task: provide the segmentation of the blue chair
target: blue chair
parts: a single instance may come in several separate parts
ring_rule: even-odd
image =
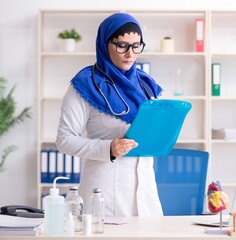
[[[206,182],[208,163],[209,156],[208,152],[196,150],[186,149],[176,149],[178,148],[172,150],[170,154],[166,156],[158,157],[154,157],[154,165],[155,175],[159,197],[162,205],[163,211],[164,216],[187,215],[200,215],[204,210],[204,203]]]

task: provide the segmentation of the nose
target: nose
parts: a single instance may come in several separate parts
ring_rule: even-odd
[[[127,51],[125,56],[128,57],[132,57],[134,54],[132,47],[130,46],[128,50],[129,51]]]

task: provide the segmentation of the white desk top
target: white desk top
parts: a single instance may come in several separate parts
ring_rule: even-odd
[[[56,237],[61,240],[65,240],[77,238],[81,240],[88,239],[93,240],[103,238],[106,240],[115,240],[120,239],[125,240],[136,239],[141,240],[154,239],[158,240],[162,239],[167,240],[191,239],[198,240],[198,239],[205,240],[210,239],[215,240],[230,239],[236,239],[236,237],[231,237],[226,234],[206,234],[205,229],[210,227],[194,225],[192,222],[204,220],[205,221],[208,217],[210,222],[212,220],[212,216],[181,216],[175,217],[170,217],[133,217],[127,218],[128,223],[120,225],[110,225],[106,224],[104,230],[104,234],[93,234],[89,236],[85,236],[81,234],[81,233],[71,237],[68,236]],[[18,239],[23,240],[32,240],[37,238],[41,240],[50,240],[54,237],[48,237],[41,235],[36,237],[34,236],[4,236],[0,237],[0,239],[9,240]],[[214,220],[219,220],[219,215],[213,216]]]

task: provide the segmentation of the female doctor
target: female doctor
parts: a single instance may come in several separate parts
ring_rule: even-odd
[[[104,20],[99,27],[96,40],[96,63],[81,70],[71,81],[62,103],[56,143],[58,150],[64,153],[80,157],[85,160],[80,183],[79,192],[85,203],[85,213],[88,208],[89,199],[93,188],[100,188],[105,200],[105,216],[157,216],[163,214],[157,191],[152,157],[124,157],[128,152],[138,144],[134,140],[122,138],[136,116],[139,105],[150,98],[157,98],[162,90],[148,74],[136,68],[136,61],[138,54],[142,52],[145,45],[139,23],[131,15],[124,13],[115,13]]]

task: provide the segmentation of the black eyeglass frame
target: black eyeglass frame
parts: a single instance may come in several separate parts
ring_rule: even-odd
[[[111,40],[109,40],[109,44],[110,43],[116,46],[116,51],[117,53],[122,54],[128,52],[130,48],[131,47],[134,54],[138,54],[142,53],[146,45],[144,42],[142,42],[140,43],[140,47],[142,47],[140,52],[138,52],[138,53],[134,51],[135,48],[136,50],[135,45],[138,43],[130,44],[126,42],[115,42]],[[125,44],[127,45],[127,49],[123,52],[118,52],[117,49],[117,48],[119,44]]]

